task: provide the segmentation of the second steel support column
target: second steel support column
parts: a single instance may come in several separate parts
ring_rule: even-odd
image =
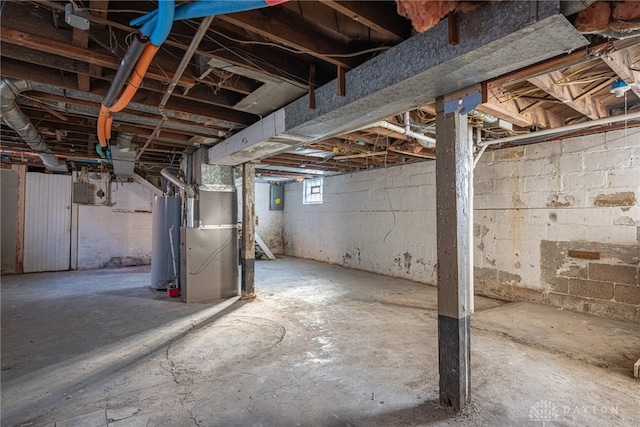
[[[471,235],[470,173],[473,163],[472,151],[467,139],[467,116],[456,112],[444,114],[444,98],[439,96],[436,100],[436,125],[437,129],[436,158],[437,247],[439,370],[440,403],[460,411],[470,400],[470,337],[471,285],[473,278],[473,267],[471,263]]]
[[[255,294],[255,165],[252,163],[244,163],[242,166],[242,199],[243,203],[242,216],[242,252],[241,263],[242,267],[241,282],[241,298],[252,298]]]

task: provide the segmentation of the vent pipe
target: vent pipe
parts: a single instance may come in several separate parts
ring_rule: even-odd
[[[186,196],[186,200],[187,204],[186,209],[186,217],[187,227],[191,228],[194,226],[195,210],[195,191],[192,186],[187,184],[181,179],[173,173],[172,173],[170,168],[165,168],[161,170],[161,176],[168,180],[172,184],[177,188],[179,188]]]
[[[6,124],[12,129],[30,146],[31,150],[37,153],[40,157],[45,167],[49,170],[55,172],[68,172],[66,164],[55,157],[27,116],[22,112],[15,101],[18,95],[24,91],[31,90],[31,85],[29,81],[12,79],[2,77],[0,83],[0,115]]]

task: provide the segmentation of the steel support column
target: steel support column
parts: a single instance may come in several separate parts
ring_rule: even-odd
[[[471,246],[471,211],[469,178],[473,163],[473,158],[468,138],[467,116],[456,112],[444,114],[444,97],[437,97],[436,102],[436,125],[437,129],[436,158],[437,247],[439,370],[440,403],[460,411],[470,400],[470,328],[472,268],[470,252]]]
[[[244,163],[242,166],[242,196],[243,200],[242,221],[242,253],[241,262],[242,266],[241,285],[241,298],[249,298],[255,296],[255,164],[251,163]]]

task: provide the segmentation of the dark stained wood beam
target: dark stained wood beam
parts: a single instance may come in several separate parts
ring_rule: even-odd
[[[411,22],[399,15],[385,4],[381,2],[338,1],[332,0],[319,0],[325,5],[375,31],[387,36],[392,41],[399,42],[407,38],[411,35]]]
[[[315,23],[289,10],[283,9],[276,11],[268,9],[263,9],[219,16],[218,19],[246,29],[269,39],[305,53],[326,62],[349,69],[353,68],[361,62],[354,57],[341,57],[331,56],[331,54],[338,54],[342,55],[352,53],[346,45],[339,43],[318,31],[314,31]]]
[[[166,109],[183,113],[185,117],[191,114],[223,120],[242,125],[248,125],[258,120],[258,117],[252,114],[227,108],[199,102],[176,96],[167,103]],[[56,73],[47,68],[30,65],[13,60],[3,60],[2,67],[3,75],[16,78],[21,78],[49,85],[70,89],[77,89],[74,76]],[[137,102],[156,108],[160,100],[160,93],[142,92],[134,97],[133,102]],[[106,93],[107,87],[95,89],[92,93],[102,96]]]
[[[266,76],[274,75],[290,81],[294,81],[304,86],[308,77],[308,64],[293,54],[288,54],[280,49],[245,44],[241,45],[211,33],[207,35],[217,41],[216,43],[203,40],[200,47],[196,50],[196,54],[212,59],[217,59],[264,74]],[[127,34],[135,30],[130,26],[108,19],[92,15],[91,22],[125,32]],[[187,51],[189,41],[181,42],[173,39],[180,39],[180,34],[172,34],[171,38],[165,41],[164,45]],[[64,4],[43,0],[42,4],[53,10],[64,13]],[[325,84],[334,78],[335,74],[331,75],[324,72],[318,72],[317,79],[319,85]],[[50,31],[45,35],[54,40],[63,41],[67,39],[57,31]],[[186,40],[190,40],[191,34],[181,36]],[[220,22],[214,21],[214,26],[219,26]],[[5,17],[6,11],[3,11],[3,23]],[[13,8],[4,8],[11,11]]]
[[[88,43],[89,39],[88,34],[86,31],[76,28],[73,28],[73,37],[72,41],[73,45],[79,47],[84,48],[88,48]],[[90,92],[90,75],[82,73],[77,73],[78,89],[86,92]]]
[[[4,43],[8,43],[80,61],[111,69],[118,69],[120,63],[120,59],[113,56],[105,54],[88,49],[74,46],[38,35],[26,33],[22,31],[4,27],[0,33],[0,41]],[[168,71],[165,72],[154,67],[150,67],[146,74],[146,77],[166,83],[172,78],[173,74]],[[183,87],[192,88],[195,83],[194,78],[184,75],[179,78],[178,84]]]

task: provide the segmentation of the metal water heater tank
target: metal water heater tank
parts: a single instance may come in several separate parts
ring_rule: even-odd
[[[178,280],[180,276],[180,237],[181,215],[181,198],[173,196],[156,196],[154,201],[152,235],[151,272],[151,281],[150,286],[155,289],[166,289],[170,283]],[[173,243],[173,255],[171,248]]]

